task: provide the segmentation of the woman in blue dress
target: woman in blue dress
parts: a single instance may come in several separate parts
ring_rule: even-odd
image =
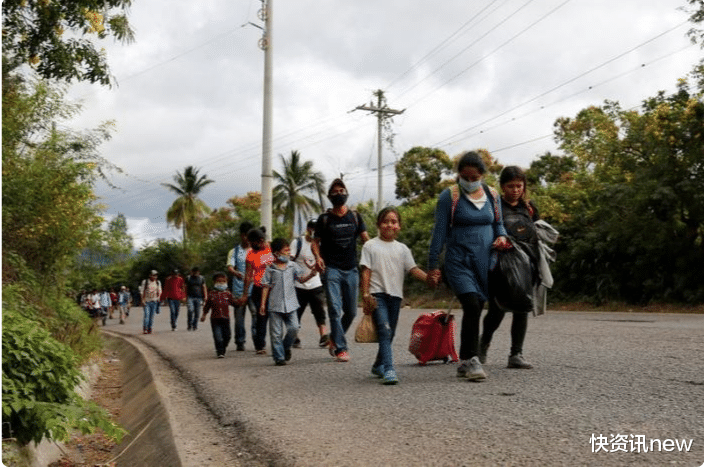
[[[444,246],[445,252],[444,272],[449,285],[459,300],[463,310],[460,350],[460,364],[457,370],[457,376],[476,381],[484,380],[487,376],[478,358],[479,350],[479,329],[481,312],[488,297],[488,275],[492,248],[499,249],[510,248],[503,223],[498,193],[482,181],[486,168],[479,154],[470,150],[459,158],[457,170],[457,185],[444,190],[439,196],[435,212],[435,223],[429,251],[428,272],[430,285],[436,286],[440,281],[439,258]]]

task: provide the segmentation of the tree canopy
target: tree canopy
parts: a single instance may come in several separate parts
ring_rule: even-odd
[[[4,0],[2,4],[2,23],[3,67],[12,70],[24,64],[31,65],[42,78],[64,81],[85,81],[107,85],[111,84],[111,79],[106,55],[94,45],[93,39],[101,40],[111,36],[122,42],[131,42],[134,38],[126,13],[132,0],[75,0],[67,1],[45,0]]]

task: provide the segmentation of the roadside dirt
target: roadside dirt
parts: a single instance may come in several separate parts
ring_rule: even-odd
[[[111,461],[115,455],[113,451],[116,446],[115,442],[104,435],[102,431],[98,430],[94,434],[88,435],[75,434],[63,448],[64,454],[61,459],[49,465],[49,467],[67,467],[103,465],[116,465]],[[99,362],[100,374],[96,381],[91,388],[92,400],[110,413],[113,420],[117,420],[120,415],[122,391],[121,371],[123,362],[116,358],[116,353],[106,347],[103,351]]]

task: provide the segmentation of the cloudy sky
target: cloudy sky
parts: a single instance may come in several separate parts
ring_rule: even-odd
[[[370,102],[376,89],[384,90],[390,108],[406,111],[392,120],[396,146],[384,148],[383,190],[385,203],[395,204],[393,162],[414,146],[439,147],[452,156],[466,149],[487,148],[501,163],[526,166],[546,151],[555,151],[551,124],[560,116],[572,116],[587,106],[614,99],[627,109],[662,90],[670,93],[704,53],[686,38],[688,14],[679,10],[686,0],[442,0],[274,0],[273,7],[273,167],[280,170],[280,157],[296,150],[330,181],[343,173],[353,203],[377,198],[376,117],[354,108]],[[110,178],[119,189],[97,186],[108,219],[123,212],[138,247],[157,238],[180,238],[180,232],[166,225],[165,213],[175,196],[161,185],[191,164],[216,182],[205,188],[201,198],[212,208],[225,207],[227,199],[261,189],[263,54],[257,44],[261,35],[260,0],[204,0],[197,2],[175,2],[164,0],[134,0],[130,15],[137,41],[128,45],[104,43],[117,85],[110,89],[82,84],[71,87],[71,97],[83,102],[84,112],[70,124],[78,128],[90,128],[105,120],[115,121],[115,136],[103,146],[104,157],[125,171]]]

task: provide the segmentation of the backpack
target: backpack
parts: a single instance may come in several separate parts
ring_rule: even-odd
[[[351,209],[348,210],[353,213],[353,215],[355,226],[355,232],[361,221],[361,216],[358,211]],[[323,221],[323,228],[326,228],[328,223],[328,217],[332,211],[333,210],[329,208],[323,215],[322,217]]]
[[[501,219],[499,209],[499,197],[498,192],[494,188],[489,186],[485,184],[482,184],[485,192],[491,197],[493,201],[495,220],[498,223]],[[451,199],[452,201],[450,223],[450,228],[453,226],[455,210],[459,202],[460,196],[460,188],[458,184],[453,184],[450,188]]]

